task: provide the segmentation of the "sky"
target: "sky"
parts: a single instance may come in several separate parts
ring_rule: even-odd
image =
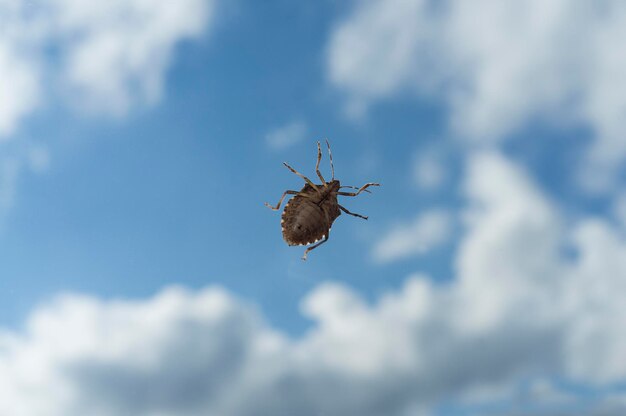
[[[597,2],[487,0],[438,2],[423,0],[289,2],[285,0],[114,0],[96,3],[73,0],[0,1],[0,416],[92,416],[301,415],[305,416],[622,415],[626,412],[626,302],[626,124],[626,53],[626,4],[616,0]],[[382,184],[356,197],[340,197],[341,204],[369,220],[340,215],[327,242],[302,261],[303,247],[288,247],[281,237],[280,214],[263,206],[276,203],[285,190],[299,190],[304,182],[281,165],[285,161],[313,179],[318,141],[329,139],[337,178],[345,185]],[[328,155],[324,153],[321,172],[330,178]]]

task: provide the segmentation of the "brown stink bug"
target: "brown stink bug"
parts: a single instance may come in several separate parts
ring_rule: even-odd
[[[339,180],[334,180],[334,169],[330,147],[327,139],[326,141],[329,155],[332,177],[331,182],[326,182],[321,173],[319,167],[322,155],[320,142],[317,143],[318,152],[316,167],[316,173],[323,184],[314,184],[310,179],[298,172],[286,163],[283,163],[290,171],[299,176],[305,181],[304,187],[299,191],[287,190],[283,194],[275,207],[267,203],[264,204],[273,210],[278,210],[286,195],[296,195],[285,205],[281,220],[283,238],[290,246],[315,244],[306,249],[302,258],[305,261],[309,252],[328,240],[332,224],[342,211],[347,214],[367,220],[368,217],[350,212],[338,203],[337,196],[358,196],[362,191],[369,192],[367,188],[371,186],[381,186],[377,183],[368,183],[359,188],[351,186],[341,186]],[[357,189],[357,192],[341,192],[340,188],[348,188]]]

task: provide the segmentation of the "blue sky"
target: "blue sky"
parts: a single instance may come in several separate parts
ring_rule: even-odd
[[[343,415],[623,414],[626,407],[625,335],[626,312],[620,295],[626,286],[626,193],[624,185],[626,90],[620,78],[626,67],[620,41],[626,34],[626,9],[620,2],[607,2],[604,8],[556,2],[450,2],[440,7],[423,0],[323,2],[184,0],[177,2],[114,1],[91,7],[74,0],[42,0],[20,5],[0,0],[0,130],[0,389],[11,393],[0,401],[0,412],[15,415],[197,415],[310,414]],[[328,242],[301,261],[302,247],[288,247],[281,239],[279,214],[264,207],[263,202],[275,203],[285,189],[299,189],[303,182],[281,165],[284,161],[313,178],[317,139],[331,141],[337,179],[350,186],[379,181],[383,186],[341,203],[352,211],[370,216],[368,221],[341,215]],[[324,154],[323,173],[331,176]]]

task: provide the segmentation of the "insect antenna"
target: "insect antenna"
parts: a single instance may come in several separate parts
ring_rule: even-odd
[[[357,192],[337,192],[337,195],[348,196],[356,196],[360,194],[362,192],[367,192],[367,188],[371,186],[380,186],[380,184],[378,183],[367,183],[360,188],[359,187]]]
[[[331,181],[334,180],[334,168],[332,156],[330,145],[328,139],[325,139],[327,146],[329,155],[331,170],[332,176]]]
[[[361,189],[355,186],[353,186],[341,185],[339,189],[344,188],[359,189]],[[371,193],[372,192],[367,189],[365,189],[362,191],[369,193]]]

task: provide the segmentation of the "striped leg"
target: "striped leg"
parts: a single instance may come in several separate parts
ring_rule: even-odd
[[[307,256],[310,251],[316,248],[327,241],[328,241],[329,236],[329,232],[328,235],[320,242],[306,249],[303,255],[302,260],[305,261],[307,260]]]
[[[318,153],[317,157],[316,168],[316,172],[318,176],[322,182],[322,184],[325,184],[326,182],[323,177],[319,169],[319,167],[321,160],[322,155],[320,143],[318,140],[317,145]]]
[[[285,162],[282,163],[293,173],[299,176],[300,177],[308,184],[319,193],[321,193],[319,189],[310,179],[298,172],[290,166]]]
[[[270,205],[269,203],[265,202],[265,205],[269,208],[276,211],[277,210],[279,209],[282,202],[286,195],[296,195],[299,193],[296,191],[288,190],[283,193],[283,194],[275,207]]]
[[[347,214],[353,216],[367,220],[368,218],[369,217],[365,216],[359,214],[353,213],[349,211],[344,207],[340,205],[338,205],[341,210]]]

